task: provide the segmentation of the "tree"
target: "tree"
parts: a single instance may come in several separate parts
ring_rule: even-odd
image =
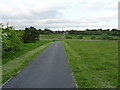
[[[29,28],[25,28],[25,31],[23,37],[23,41],[24,43],[28,43],[37,42],[35,41],[39,40],[39,35],[38,30],[35,29],[37,28],[31,27]]]
[[[46,28],[45,30],[44,28],[44,34],[49,34],[53,33],[51,30]]]
[[[2,42],[3,50],[2,48],[3,52],[6,51],[10,51],[14,52],[15,50],[19,49],[22,44],[20,37],[18,35],[15,30],[12,30],[12,29],[8,27],[2,30]]]

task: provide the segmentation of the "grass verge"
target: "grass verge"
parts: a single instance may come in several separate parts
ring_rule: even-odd
[[[2,66],[2,83],[4,83],[10,78],[16,75],[17,73],[18,72],[26,66],[29,62],[35,58],[37,54],[38,54],[48,47],[51,43],[47,43],[49,44],[46,44],[36,48],[36,49],[29,51],[22,55],[18,57],[13,60],[10,61]]]
[[[69,63],[73,73],[74,73],[75,80],[78,86],[78,88],[113,88],[118,87],[118,42],[116,41],[79,41],[74,40],[70,41],[63,41],[63,44],[65,48],[67,54],[68,60],[69,58]]]
[[[26,53],[27,52],[32,50],[43,45],[48,43],[52,41],[49,40],[41,40],[39,41],[35,42],[37,43],[25,43],[17,50],[13,52],[3,52],[2,57],[2,64],[5,64],[10,61],[13,60],[18,57]]]

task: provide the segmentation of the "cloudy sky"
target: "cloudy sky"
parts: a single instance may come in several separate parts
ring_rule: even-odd
[[[68,30],[75,29],[80,30],[90,28],[88,29],[100,28],[107,29],[107,28],[111,29],[114,28],[118,28],[118,8],[117,10],[119,0],[77,0],[0,0],[0,24],[1,22],[5,24],[7,21],[9,24],[9,25],[13,26],[17,29],[21,29],[26,27],[33,26],[37,28],[42,28],[40,29],[48,28],[54,30]]]

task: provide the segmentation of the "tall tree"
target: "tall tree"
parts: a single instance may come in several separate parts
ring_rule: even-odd
[[[29,28],[25,28],[25,33],[24,31],[23,39],[24,43],[28,43],[35,42],[38,40],[40,39],[38,39],[39,37],[38,29],[37,31],[36,28],[32,27]]]

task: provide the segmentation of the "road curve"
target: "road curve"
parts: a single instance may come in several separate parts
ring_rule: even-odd
[[[64,49],[62,45],[61,41],[59,41],[52,44],[40,54],[32,61],[31,61],[29,65],[22,70],[21,71],[18,75],[13,78],[1,88],[7,88],[75,88],[75,85],[73,80],[72,73],[68,64]]]

